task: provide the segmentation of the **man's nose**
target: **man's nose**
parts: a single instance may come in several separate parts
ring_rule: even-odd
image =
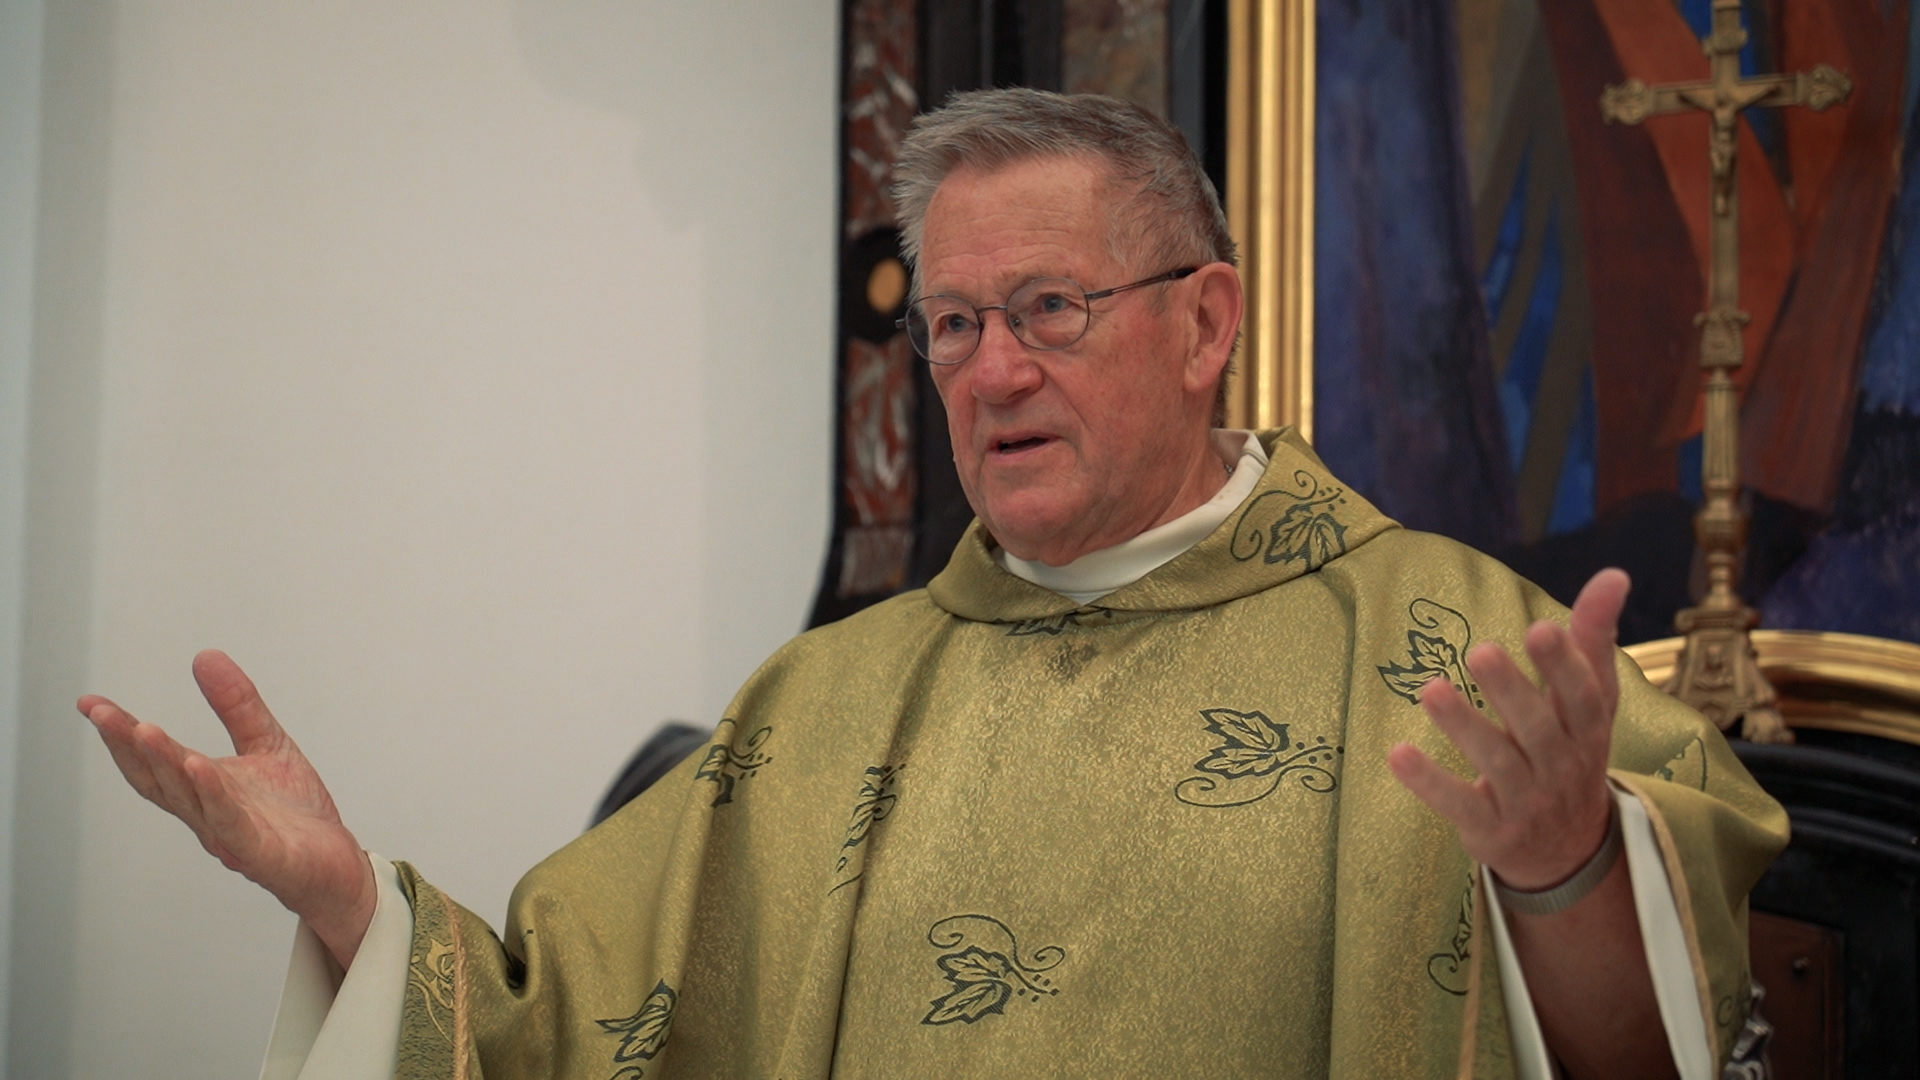
[[[1013,332],[1012,316],[1003,309],[998,309],[999,319],[983,315],[980,341],[973,356],[967,362],[972,368],[972,393],[975,398],[992,403],[1009,401],[1037,387],[1042,378],[1034,355],[1035,351]]]

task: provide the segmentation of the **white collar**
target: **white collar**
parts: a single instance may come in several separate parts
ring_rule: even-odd
[[[1095,550],[1059,567],[1019,558],[999,548],[994,555],[1004,569],[1021,578],[1086,605],[1132,583],[1180,555],[1211,533],[1251,494],[1268,464],[1268,457],[1253,432],[1221,428],[1210,433],[1211,447],[1231,473],[1222,488],[1208,501],[1185,514],[1113,546]]]

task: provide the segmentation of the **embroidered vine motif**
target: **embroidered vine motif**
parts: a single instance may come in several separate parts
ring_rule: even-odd
[[[453,1036],[442,1017],[450,1018],[455,1006],[455,949],[452,943],[429,939],[427,953],[411,955],[408,973],[409,989],[420,994],[424,1011],[437,1030],[451,1042]]]
[[[926,939],[943,953],[936,962],[951,989],[931,1001],[931,1011],[920,1021],[926,1025],[942,1025],[960,1022],[971,1024],[989,1014],[1003,1014],[1009,999],[1037,1002],[1059,994],[1059,989],[1043,974],[1057,967],[1067,955],[1059,946],[1044,946],[1023,959],[1014,933],[998,919],[978,914],[960,914],[943,919],[931,925]],[[970,933],[984,936],[989,949],[973,943]]]
[[[1461,613],[1427,598],[1417,598],[1409,606],[1409,615],[1416,627],[1407,633],[1409,655],[1405,662],[1378,665],[1377,670],[1391,691],[1417,704],[1420,689],[1434,678],[1446,678],[1478,708],[1486,706],[1478,687],[1465,667],[1463,658],[1472,640],[1471,624]]]
[[[604,1019],[594,1021],[607,1033],[621,1037],[621,1044],[613,1053],[612,1062],[620,1067],[608,1080],[639,1080],[644,1074],[644,1066],[629,1063],[640,1061],[652,1061],[664,1047],[670,1033],[672,1017],[677,1001],[677,993],[661,979],[634,1015],[620,1019]]]
[[[711,805],[715,807],[731,802],[737,780],[749,777],[773,759],[761,749],[771,735],[771,726],[760,728],[736,748],[729,739],[722,737],[730,726],[734,728],[734,735],[738,735],[738,724],[734,718],[723,718],[716,729],[716,742],[709,747],[695,778],[713,781],[718,785],[718,791]]]
[[[1461,897],[1455,929],[1445,948],[1429,957],[1427,963],[1427,972],[1434,984],[1447,993],[1456,996],[1464,996],[1467,990],[1468,974],[1468,961],[1471,955],[1474,892],[1472,878],[1470,874],[1467,885]]]
[[[1701,738],[1696,736],[1687,743],[1665,764],[1655,771],[1655,775],[1664,780],[1693,787],[1702,791],[1706,790],[1708,768],[1705,747]]]
[[[830,894],[860,878],[864,871],[864,857],[856,863],[855,858],[876,823],[886,818],[896,804],[898,796],[894,789],[898,774],[905,766],[866,767],[835,869],[835,883],[830,890]]]
[[[1344,488],[1323,484],[1307,470],[1297,470],[1292,477],[1292,490],[1280,489],[1265,491],[1250,501],[1236,522],[1231,549],[1234,559],[1245,562],[1260,555],[1266,564],[1304,562],[1306,571],[1313,571],[1347,551],[1345,536],[1347,526],[1336,517],[1335,508],[1346,504]],[[1277,496],[1292,500],[1272,523],[1263,524],[1266,515],[1276,508],[1266,501]]]
[[[1200,710],[1206,729],[1218,738],[1218,745],[1192,767],[1202,774],[1185,778],[1173,790],[1178,801],[1199,807],[1216,808],[1244,805],[1270,796],[1291,775],[1305,790],[1323,794],[1335,790],[1338,780],[1330,768],[1344,752],[1344,746],[1330,745],[1323,735],[1310,742],[1292,741],[1288,724],[1276,724],[1261,711],[1241,712],[1229,709],[1217,708]]]

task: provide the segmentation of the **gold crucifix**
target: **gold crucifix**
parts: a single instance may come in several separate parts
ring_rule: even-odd
[[[1712,31],[1702,42],[1712,65],[1709,81],[1651,87],[1636,79],[1605,89],[1600,103],[1605,120],[1635,125],[1652,116],[1697,110],[1711,114],[1709,159],[1712,171],[1711,244],[1708,310],[1695,318],[1702,331],[1700,364],[1706,370],[1703,445],[1703,490],[1707,500],[1695,520],[1696,539],[1706,558],[1709,588],[1699,604],[1678,614],[1676,624],[1687,637],[1667,691],[1701,711],[1724,730],[1742,720],[1742,735],[1754,742],[1793,742],[1776,708],[1776,695],[1759,669],[1749,634],[1758,616],[1739,596],[1734,583],[1745,540],[1746,517],[1738,502],[1738,404],[1732,376],[1743,362],[1742,330],[1750,316],[1739,308],[1737,146],[1739,113],[1752,106],[1782,107],[1804,105],[1820,111],[1845,100],[1852,90],[1850,80],[1825,63],[1806,73],[1740,77],[1739,56],[1747,42],[1739,0],[1714,0]]]

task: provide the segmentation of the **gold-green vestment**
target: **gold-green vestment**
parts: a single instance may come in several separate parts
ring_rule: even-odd
[[[1028,1075],[1440,1077],[1509,1075],[1507,1031],[1477,873],[1450,828],[1391,777],[1383,759],[1403,739],[1466,775],[1471,772],[1414,703],[1418,686],[1440,677],[1481,698],[1461,659],[1472,641],[1518,643],[1529,622],[1565,611],[1497,562],[1445,539],[1400,528],[1342,485],[1291,433],[1262,436],[1273,461],[1254,492],[1208,539],[1135,583],[1086,606],[1007,574],[977,523],[933,584],[793,640],[738,693],[710,746],[608,821],[538,865],[516,888],[504,940],[401,863],[415,922],[398,1076],[627,1080]],[[1614,777],[1647,805],[1675,889],[1718,1056],[1746,1014],[1745,894],[1784,839],[1785,815],[1751,780],[1710,723],[1648,686],[1622,656],[1622,698],[1613,746]]]

